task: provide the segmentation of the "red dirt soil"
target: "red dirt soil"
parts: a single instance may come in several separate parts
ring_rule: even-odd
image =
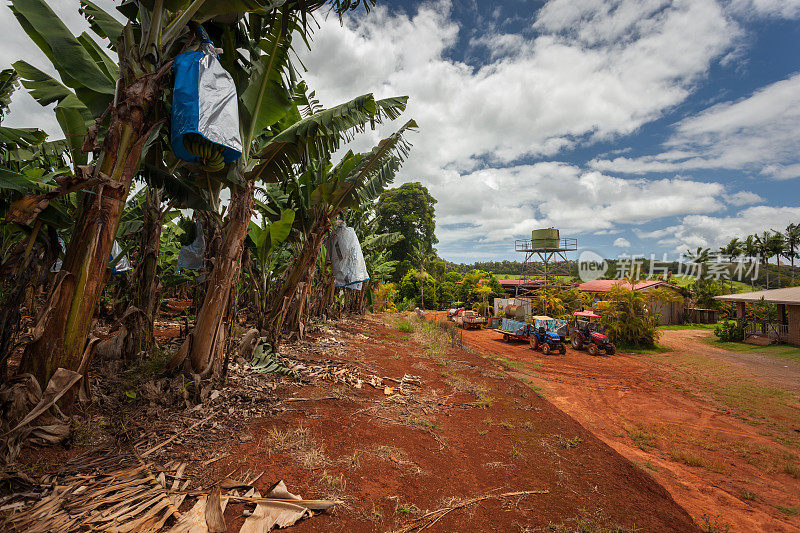
[[[502,342],[500,334],[489,330],[464,332],[464,342],[484,355],[495,354],[526,365],[518,373],[544,389],[547,399],[625,457],[652,470],[651,475],[701,524],[705,524],[704,515],[731,526],[730,531],[759,531],[782,532],[800,531],[800,516],[788,516],[777,507],[800,508],[800,480],[782,471],[766,474],[735,452],[735,443],[796,457],[797,447],[783,446],[764,436],[758,422],[746,421],[710,398],[704,391],[693,386],[691,376],[671,363],[673,355],[705,356],[710,361],[730,363],[731,371],[744,371],[764,387],[782,385],[783,376],[773,367],[786,367],[786,374],[800,371],[786,361],[754,362],[758,357],[743,358],[701,342],[710,331],[685,330],[665,331],[660,342],[674,351],[666,354],[618,354],[611,357],[595,357],[569,348],[565,356],[545,356],[530,349],[527,344]],[[686,449],[686,440],[697,439],[691,453],[711,460],[712,467],[689,466],[672,458],[668,450],[656,445],[639,447],[630,435],[633,428],[657,427],[673,431],[672,439]],[[710,446],[717,442],[734,443],[730,446]],[[657,435],[669,442],[670,435]]]
[[[173,455],[199,456],[223,452],[231,455],[211,464],[205,475],[213,480],[245,472],[266,472],[256,485],[262,492],[273,482],[283,478],[290,490],[307,498],[339,496],[346,504],[296,525],[296,531],[384,531],[400,527],[423,511],[441,508],[454,498],[466,499],[491,493],[546,489],[550,493],[503,501],[491,500],[450,513],[435,525],[433,531],[530,531],[536,530],[573,531],[585,526],[587,531],[604,531],[618,526],[637,531],[698,531],[691,518],[660,485],[518,379],[510,378],[497,363],[460,349],[450,349],[445,357],[430,358],[409,337],[370,319],[339,323],[332,336],[346,339],[344,352],[322,354],[374,370],[381,376],[419,375],[423,387],[396,401],[373,388],[353,389],[320,381],[300,389],[295,385],[279,386],[277,395],[321,399],[295,402],[278,417],[252,421],[246,442],[217,442],[208,450],[173,450]],[[323,455],[309,468],[302,467],[295,453],[276,451],[269,436],[272,429],[289,432],[304,427]],[[242,522],[243,505],[230,504],[225,514],[230,531],[237,531]]]

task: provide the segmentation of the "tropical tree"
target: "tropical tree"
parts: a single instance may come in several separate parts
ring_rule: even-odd
[[[778,266],[778,272],[780,275],[780,255],[782,254],[784,245],[782,235],[776,232],[765,231],[758,235],[754,235],[754,241],[760,257],[766,273],[766,288],[770,289],[770,282],[768,265],[771,258],[777,256]]]
[[[795,277],[795,272],[794,268],[795,264],[795,260],[798,256],[798,248],[800,248],[800,226],[794,223],[787,226],[784,236],[784,257],[790,261],[792,269],[791,280],[792,285],[794,285]]]
[[[751,289],[754,289],[754,281],[752,273],[752,263],[754,259],[759,255],[759,249],[754,235],[748,235],[745,239],[742,247],[742,251],[745,256],[749,258],[750,262],[751,271],[750,278]]]
[[[378,200],[376,207],[376,218],[378,222],[378,232],[383,233],[401,233],[405,238],[390,247],[391,259],[400,262],[399,267],[395,274],[395,279],[399,280],[414,263],[411,258],[411,250],[416,246],[421,246],[430,252],[438,241],[435,235],[435,207],[436,201],[422,184],[418,182],[404,184],[397,188],[390,189],[384,192]]]
[[[421,306],[423,310],[425,309],[424,290],[424,279],[428,277],[425,266],[436,257],[435,253],[428,249],[425,244],[420,242],[413,246],[410,250],[410,260],[419,267],[418,275],[420,278]]]
[[[659,317],[653,310],[654,305],[649,305],[648,295],[643,291],[630,290],[618,284],[611,288],[608,300],[602,301],[598,304],[602,311],[600,321],[604,332],[612,338],[614,342],[624,346],[642,346],[649,347],[654,345],[660,333],[658,329]]]

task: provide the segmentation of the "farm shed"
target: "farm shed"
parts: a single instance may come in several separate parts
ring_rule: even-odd
[[[800,287],[786,287],[788,288],[775,289],[719,296],[715,297],[716,300],[733,303],[736,310],[736,316],[740,319],[745,316],[745,304],[758,302],[762,299],[767,302],[776,304],[778,317],[778,323],[768,325],[769,329],[778,339],[800,347]]]
[[[673,290],[680,295],[680,288],[674,284],[660,280],[655,280],[639,281],[632,285],[629,281],[623,280],[595,280],[583,283],[577,286],[577,290],[584,292],[592,293],[596,300],[594,301],[607,299],[610,292],[614,286],[620,286],[624,288],[645,292],[655,289],[662,289]],[[658,303],[654,311],[660,314],[660,324],[664,325],[669,324],[679,324],[682,322],[683,306],[683,302]]]
[[[503,280],[498,280],[507,297],[512,298],[516,297],[518,293],[533,290],[544,285],[544,280],[518,279],[501,279]]]

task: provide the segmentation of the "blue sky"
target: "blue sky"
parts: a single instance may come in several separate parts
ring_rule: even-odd
[[[396,182],[422,181],[437,199],[438,254],[451,261],[514,259],[514,239],[526,237],[532,228],[554,226],[579,240],[579,246],[609,257],[625,254],[670,254],[699,246],[719,247],[732,237],[800,223],[800,53],[800,0],[511,0],[492,2],[435,0],[418,2],[388,0],[368,15],[356,12],[341,25],[335,17],[321,18],[311,51],[298,51],[309,72],[305,75],[324,105],[333,105],[369,91],[380,97],[407,94],[411,100],[404,118],[415,118],[421,129],[409,137],[415,146]],[[21,58],[47,70],[47,63],[7,10],[0,13],[2,68]],[[58,128],[52,113],[22,93],[15,95],[7,126],[38,126],[57,136]],[[87,29],[74,1],[51,4],[76,34]],[[401,124],[399,120],[357,140],[352,147],[366,150]]]

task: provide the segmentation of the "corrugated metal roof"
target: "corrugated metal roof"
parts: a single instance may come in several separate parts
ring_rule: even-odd
[[[789,287],[785,288],[766,290],[719,296],[714,298],[721,301],[736,302],[755,302],[763,299],[768,302],[773,303],[793,305],[800,305],[800,287]]]
[[[617,285],[628,289],[639,290],[662,285],[666,288],[670,288],[677,289],[678,287],[671,283],[660,280],[652,280],[638,281],[633,288],[629,281],[623,280],[595,280],[579,284],[576,289],[587,292],[607,292]]]
[[[526,285],[533,285],[542,284],[545,282],[542,280],[532,280],[510,279],[505,279],[501,280],[498,280],[501,286],[509,286],[511,287],[521,285],[519,286]]]

